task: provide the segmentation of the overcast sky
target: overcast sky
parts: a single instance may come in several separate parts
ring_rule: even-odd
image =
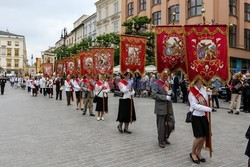
[[[0,0],[0,30],[5,31],[8,29],[8,31],[15,34],[24,35],[26,40],[27,55],[30,63],[30,58],[32,53],[34,55],[34,59],[41,56],[41,51],[48,49],[49,46],[54,46],[56,42],[60,39],[61,31],[65,26],[68,30],[69,33],[73,28],[73,22],[77,20],[81,16],[84,14],[90,15],[94,13],[96,9],[95,4],[96,0]]]

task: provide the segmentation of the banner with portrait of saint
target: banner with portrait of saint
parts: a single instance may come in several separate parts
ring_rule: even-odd
[[[64,61],[62,60],[57,60],[56,63],[56,75],[58,75],[62,77],[64,72]]]
[[[75,74],[75,65],[74,58],[64,58],[65,65],[66,75],[66,76],[70,75],[71,76]]]
[[[84,76],[92,76],[94,75],[93,71],[94,73],[94,69],[93,56],[91,52],[80,52],[79,55],[80,53],[81,67],[81,75]]]
[[[75,74],[79,75],[80,77],[81,73],[81,63],[80,54],[79,53],[75,55],[74,58],[75,70]]]
[[[130,70],[133,74],[134,72],[138,72],[142,75],[145,71],[146,49],[147,38],[145,37],[135,36],[125,35],[121,35],[120,38],[121,45],[120,48],[120,70],[123,75],[127,70]]]
[[[111,76],[113,75],[114,59],[114,48],[93,48],[92,47],[91,52],[93,56],[94,70],[94,75],[97,76],[99,74],[105,74],[109,76]]]
[[[43,76],[46,77],[52,77],[53,73],[53,64],[51,63],[44,63],[43,65],[42,63]]]
[[[228,52],[227,25],[186,25],[185,28],[186,34],[187,62],[188,77],[190,81],[194,81],[198,77],[202,79],[205,83],[209,84],[212,78],[217,77],[221,79],[222,81],[226,82],[229,78],[229,61]]]
[[[170,71],[180,70],[185,73],[186,73],[185,49],[185,31],[183,27],[181,26],[158,26],[155,28],[156,36],[156,59],[157,71],[160,73],[166,69]]]

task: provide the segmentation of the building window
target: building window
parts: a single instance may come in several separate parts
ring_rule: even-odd
[[[114,29],[115,34],[117,32],[119,32],[119,28],[118,21],[117,21],[113,23]]]
[[[188,3],[188,16],[191,17],[199,15],[201,15],[202,4],[202,0],[189,0]]]
[[[2,50],[2,55],[6,55],[6,46],[1,45],[3,46],[1,46]]]
[[[134,14],[134,3],[132,2],[128,4],[128,16],[130,16]]]
[[[161,23],[161,11],[159,11],[154,13],[153,14],[153,24],[156,25],[160,25]]]
[[[175,16],[175,21],[179,21],[179,5],[174,5],[170,7],[169,10],[169,24],[173,22],[173,16],[174,18],[173,13],[177,14]]]
[[[245,3],[245,21],[250,21],[250,4]]]
[[[108,25],[106,25],[104,26],[105,30],[105,33],[108,33]]]
[[[250,50],[250,29],[245,29],[244,32],[244,42],[245,48],[246,50]]]
[[[153,0],[153,5],[161,4],[161,0]]]
[[[11,67],[11,59],[6,59],[6,61],[7,67]]]
[[[109,15],[108,10],[108,6],[107,8],[106,6],[105,11],[106,18],[109,16],[108,13]]]
[[[237,29],[236,25],[232,25],[234,26],[230,26],[229,29],[229,46],[232,47],[236,47],[236,27]]]
[[[115,2],[114,5],[114,14],[118,13],[118,2]]]
[[[10,46],[11,46],[11,41],[7,41],[7,45]]]
[[[15,67],[19,67],[19,60],[14,60],[15,64]]]
[[[229,15],[236,16],[237,10],[237,0],[229,0],[229,13],[230,11]]]
[[[15,56],[19,56],[19,49],[15,49]]]
[[[142,11],[146,10],[146,0],[139,0],[139,10]]]
[[[7,56],[11,56],[11,51],[12,49],[11,48],[7,48]]]
[[[19,42],[17,41],[15,41],[15,46],[19,46]]]
[[[102,20],[102,11],[100,9],[99,14],[99,20]]]

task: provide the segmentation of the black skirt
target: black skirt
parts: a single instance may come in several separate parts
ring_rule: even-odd
[[[198,117],[200,116],[193,116],[192,127],[193,129],[193,133],[195,138],[204,137],[208,137],[209,135],[209,124],[206,116]]]
[[[76,99],[79,99],[80,101],[81,97],[81,91],[75,91]]]
[[[131,112],[130,114],[131,106],[131,99],[119,99],[119,107],[117,121],[121,122],[128,123],[130,122]],[[136,121],[136,115],[134,106],[134,102],[132,99],[132,121]]]
[[[107,113],[108,111],[108,97],[100,98],[102,97],[97,97],[96,110],[98,112],[103,112],[103,111]],[[104,103],[103,101],[104,98]]]
[[[248,142],[248,143],[245,154],[246,155],[250,158],[250,138]]]

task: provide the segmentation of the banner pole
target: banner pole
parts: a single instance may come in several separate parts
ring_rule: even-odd
[[[211,127],[212,129],[211,124],[211,114],[209,111],[208,116],[209,121],[208,119],[209,125],[209,144],[210,146],[209,151],[209,155],[211,159],[212,157],[212,132]],[[211,96],[209,93],[208,98],[208,107],[211,107],[212,102],[211,101]],[[209,90],[209,87],[207,87],[207,90]]]

